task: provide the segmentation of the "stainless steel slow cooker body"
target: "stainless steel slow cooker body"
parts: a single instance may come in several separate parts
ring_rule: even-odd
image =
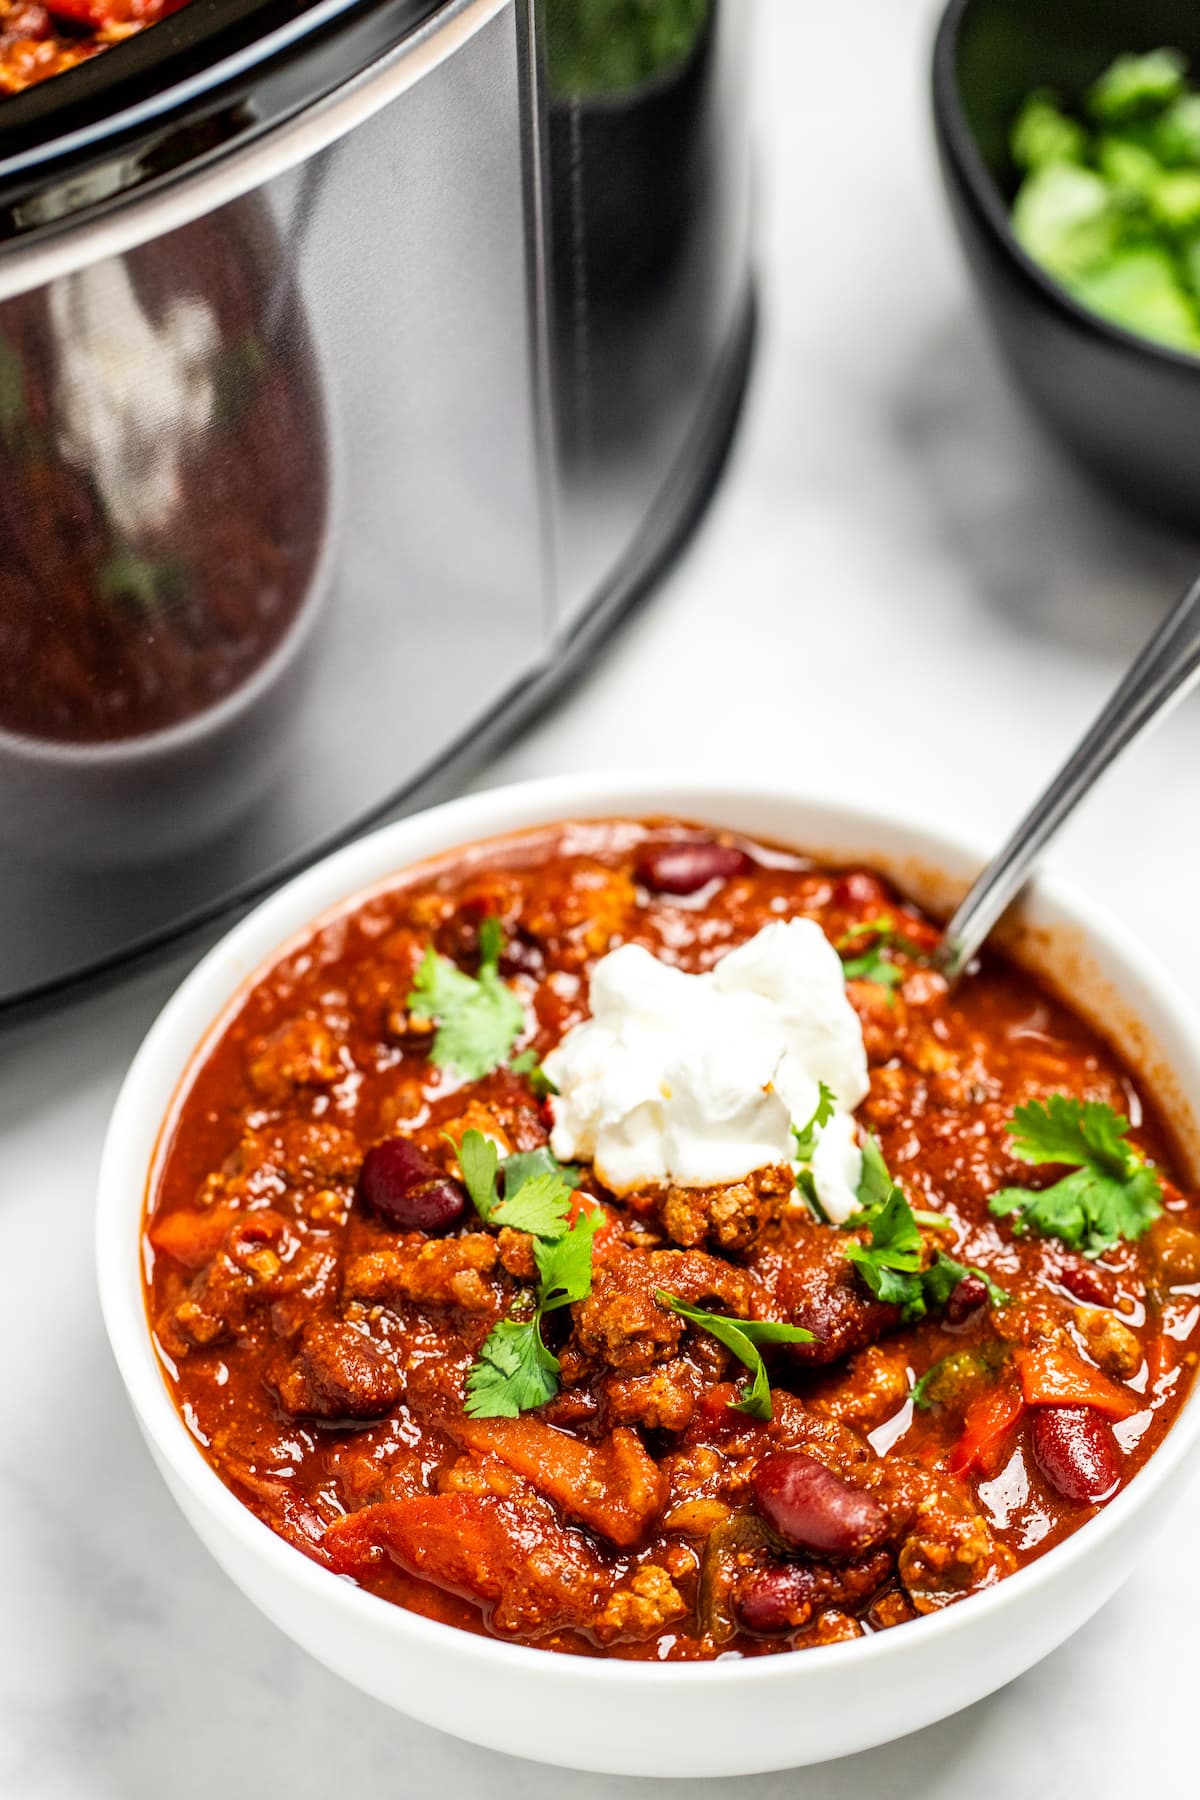
[[[30,997],[162,939],[239,901],[383,810],[444,788],[562,683],[676,545],[706,499],[736,415],[751,342],[743,19],[722,0],[641,0],[668,13],[658,65],[621,58],[590,83],[583,45],[549,0],[452,0],[438,8],[328,1],[157,92],[146,78],[126,110],[0,154],[0,690],[0,1003]],[[351,27],[368,25],[370,58],[355,68]],[[321,78],[296,53],[317,41]],[[152,39],[146,32],[137,52],[153,76]]]

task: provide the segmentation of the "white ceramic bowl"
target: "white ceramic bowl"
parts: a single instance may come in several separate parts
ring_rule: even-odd
[[[1200,1395],[1193,1393],[1163,1445],[1113,1503],[1063,1544],[996,1587],[936,1614],[864,1639],[788,1654],[688,1666],[580,1658],[504,1644],[417,1617],[326,1572],[276,1536],[232,1495],[205,1461],[174,1408],[153,1352],[142,1301],[139,1242],[142,1207],[162,1122],[197,1049],[250,978],[316,918],[426,858],[472,840],[558,819],[666,814],[741,830],[842,862],[861,860],[890,873],[915,900],[942,910],[960,893],[980,858],[965,848],[890,818],[821,804],[789,793],[662,777],[558,778],[469,797],[401,821],[349,846],[290,883],[247,917],[193,970],[150,1031],[121,1089],[105,1144],[99,1192],[98,1255],[102,1307],[115,1355],[153,1457],[189,1521],[231,1578],[284,1631],[339,1675],[400,1710],[455,1735],[516,1755],[591,1771],[636,1775],[729,1776],[812,1763],[875,1745],[935,1721],[1000,1687],[1057,1646],[1105,1602],[1128,1573],[1182,1487],[1200,1431]],[[1156,1093],[1196,1178],[1200,1034],[1163,973],[1092,903],[1044,879],[1034,886],[1009,937],[1020,960],[1052,981],[1115,1042]]]

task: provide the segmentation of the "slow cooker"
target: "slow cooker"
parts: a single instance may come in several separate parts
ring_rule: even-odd
[[[140,951],[237,904],[374,817],[451,785],[565,681],[671,554],[706,500],[734,423],[752,345],[744,10],[717,0],[338,0],[192,0],[147,31],[0,103],[0,1003],[28,999]]]

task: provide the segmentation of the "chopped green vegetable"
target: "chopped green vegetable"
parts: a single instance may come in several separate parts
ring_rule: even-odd
[[[963,1349],[951,1353],[933,1364],[913,1387],[911,1395],[916,1410],[927,1410],[933,1406],[958,1403],[971,1395],[992,1372],[987,1363],[976,1353]]]
[[[1012,230],[1024,249],[1083,306],[1121,328],[1176,350],[1200,356],[1200,290],[1195,243],[1200,233],[1200,95],[1185,89],[1186,60],[1175,50],[1118,58],[1086,94],[1087,123],[1068,115],[1057,96],[1039,90],[1029,96],[1013,123],[1010,140],[1013,161],[1025,172],[1012,208]]]
[[[1149,205],[1155,218],[1169,230],[1178,233],[1191,231],[1200,224],[1200,169],[1168,170],[1159,174],[1148,196]]]
[[[660,1304],[714,1337],[733,1353],[751,1373],[752,1381],[742,1389],[738,1401],[729,1403],[733,1409],[763,1420],[769,1420],[772,1415],[769,1380],[759,1346],[813,1341],[813,1334],[805,1328],[769,1321],[739,1320],[689,1305],[667,1291],[659,1289],[655,1297]]]
[[[1118,240],[1118,221],[1114,218],[1111,191],[1104,179],[1093,170],[1069,164],[1053,164],[1034,171],[1021,186],[1013,208],[1012,225],[1018,241],[1034,260],[1069,286],[1083,271],[1101,264],[1114,253]]]
[[[406,1004],[414,1018],[436,1020],[438,1024],[431,1051],[431,1059],[438,1067],[454,1069],[467,1080],[479,1080],[502,1064],[525,1025],[522,1003],[499,977],[498,966],[504,938],[498,920],[487,918],[479,930],[481,959],[478,977],[467,975],[449,959],[427,948]]]
[[[1099,315],[1124,328],[1180,350],[1200,352],[1200,321],[1178,278],[1174,262],[1167,252],[1151,244],[1115,251],[1108,263],[1078,276],[1073,288],[1075,296]]]
[[[1029,170],[1057,162],[1081,163],[1086,152],[1087,136],[1084,127],[1063,112],[1057,96],[1046,90],[1039,90],[1027,98],[1012,128],[1011,147],[1014,160],[1020,167]]]
[[[1176,49],[1158,49],[1147,53],[1119,55],[1088,90],[1085,99],[1087,111],[1100,124],[1111,125],[1157,113],[1183,93],[1188,60]]]
[[[1188,92],[1182,95],[1154,122],[1152,142],[1161,162],[1168,167],[1179,165],[1200,167],[1200,94]]]
[[[1015,1154],[1029,1164],[1063,1164],[1074,1171],[1047,1188],[1007,1187],[994,1194],[988,1206],[995,1216],[1013,1218],[1015,1235],[1054,1236],[1088,1256],[1098,1256],[1118,1242],[1140,1238],[1162,1211],[1162,1186],[1154,1169],[1128,1140],[1129,1120],[1104,1104],[1053,1093],[1046,1102],[1034,1101],[1017,1108],[1008,1126]]]
[[[1147,202],[1164,174],[1161,164],[1151,150],[1128,136],[1106,135],[1098,140],[1095,150],[1095,161],[1100,173],[1109,186],[1110,196],[1120,206],[1132,212],[1143,202]]]

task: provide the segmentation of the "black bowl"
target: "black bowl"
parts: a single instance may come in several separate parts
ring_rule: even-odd
[[[1046,423],[1089,469],[1130,503],[1192,531],[1200,530],[1200,358],[1154,344],[1105,321],[1081,307],[1023,251],[1009,226],[1009,210],[1019,179],[1008,150],[1008,131],[1024,97],[1036,87],[1051,87],[1073,101],[1116,55],[1171,45],[1189,56],[1193,78],[1200,78],[1200,5],[1188,0],[952,0],[941,20],[934,51],[933,104],[939,156],[952,211],[986,318],[1018,382]]]

